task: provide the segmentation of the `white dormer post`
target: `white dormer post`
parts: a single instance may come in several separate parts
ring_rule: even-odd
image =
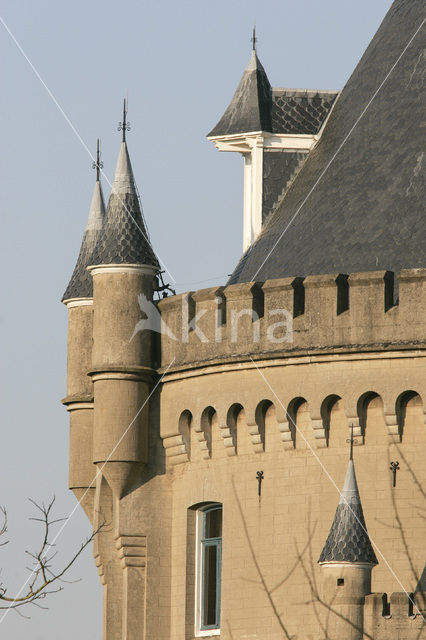
[[[250,150],[242,154],[244,158],[244,211],[243,234],[243,251],[245,252],[258,236],[262,226],[262,205],[263,175],[263,136],[257,136],[253,139],[247,140]]]
[[[244,210],[243,233],[243,250],[246,251],[256,239],[260,233],[262,226],[263,167],[263,160],[264,150],[274,150],[294,152],[307,151],[311,150],[321,136],[308,134],[274,134],[266,132],[258,131],[253,133],[241,134],[234,134],[219,136],[209,136],[208,139],[214,142],[219,151],[232,152],[240,152],[244,159]]]
[[[247,243],[245,241],[243,246],[244,252],[251,245],[260,233],[262,226],[262,205],[263,183],[263,146],[264,140],[263,136],[258,136],[252,140],[252,168],[251,185],[252,195],[251,218],[251,236]]]
[[[252,152],[242,153],[244,160],[244,202],[243,225],[243,249],[245,252],[245,248],[250,241],[251,235],[251,218],[252,196],[251,182],[252,170]]]

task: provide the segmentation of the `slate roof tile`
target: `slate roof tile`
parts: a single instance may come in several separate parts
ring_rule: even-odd
[[[337,562],[365,563],[374,565],[378,562],[367,531],[360,498],[355,473],[353,461],[350,459],[341,496],[329,534],[319,559],[318,563]]]
[[[66,290],[62,298],[62,302],[73,298],[89,298],[93,296],[93,284],[92,277],[86,269],[92,262],[94,251],[100,236],[104,222],[105,214],[105,207],[101,184],[96,181],[87,223],[84,233],[79,254],[74,271]]]

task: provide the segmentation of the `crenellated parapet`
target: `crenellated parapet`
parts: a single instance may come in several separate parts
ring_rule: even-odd
[[[159,303],[163,325],[162,338],[162,368],[174,369],[230,360],[236,361],[254,357],[272,357],[283,353],[289,355],[346,351],[364,351],[393,348],[407,349],[424,345],[426,332],[426,269],[401,270],[398,276],[388,271],[310,276],[303,278],[287,278],[210,288],[166,298]]]
[[[389,601],[386,593],[373,593],[365,597],[364,614],[364,629],[365,637],[372,637],[377,640],[420,640],[426,638],[425,607],[426,593],[407,594],[403,592],[396,592],[391,594]]]

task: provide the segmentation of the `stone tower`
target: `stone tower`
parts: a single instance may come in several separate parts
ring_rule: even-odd
[[[75,269],[62,299],[68,310],[68,349],[67,372],[67,396],[64,401],[70,414],[70,454],[69,485],[87,513],[92,520],[94,495],[93,450],[93,386],[88,374],[92,365],[93,301],[93,282],[87,267],[93,262],[93,255],[104,226],[105,212],[104,201],[100,179],[100,155],[98,142],[98,149],[96,165],[96,181],[87,223]]]
[[[154,384],[155,370],[155,355],[152,332],[137,328],[143,304],[152,304],[159,264],[147,235],[126,142],[126,105],[123,120],[123,137],[108,205],[105,212],[98,168],[96,185],[88,221],[76,267],[63,299],[69,311],[68,393],[64,401],[70,413],[70,486],[84,507],[94,527],[106,522],[108,530],[102,531],[95,539],[95,556],[105,589],[104,606],[104,636],[107,640],[119,637],[132,638],[131,626],[137,625],[139,634],[144,627],[145,608],[139,604],[136,615],[130,618],[122,613],[131,609],[131,597],[143,604],[145,541],[137,517],[132,521],[121,505],[125,496],[141,483],[149,456],[149,398]]]

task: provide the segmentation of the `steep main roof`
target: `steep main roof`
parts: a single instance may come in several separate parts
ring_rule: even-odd
[[[377,564],[377,559],[367,532],[352,459],[350,460],[348,466],[344,484],[340,499],[328,537],[319,559],[318,563],[337,562],[343,562]]]
[[[396,0],[392,6],[337,101],[318,144],[311,152],[299,173],[257,240],[241,259],[229,281],[233,283],[289,276],[303,276],[312,274],[410,268],[425,266],[424,178],[426,161],[423,142],[424,82],[424,29],[416,32],[425,16],[423,0]]]

